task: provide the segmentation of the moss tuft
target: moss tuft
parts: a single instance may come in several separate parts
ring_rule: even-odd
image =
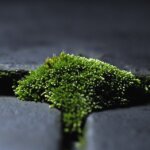
[[[51,107],[57,108],[61,110],[63,114],[64,128],[65,132],[76,133],[81,133],[81,128],[83,121],[88,114],[94,111],[115,107],[128,105],[133,100],[128,96],[128,92],[134,91],[134,86],[136,89],[141,88],[141,80],[136,77],[130,72],[118,69],[117,67],[111,65],[95,59],[89,59],[84,57],[76,56],[68,54],[62,52],[59,56],[55,56],[46,60],[44,64],[34,71],[32,71],[22,80],[18,81],[19,86],[14,90],[16,95],[22,100],[33,100],[37,102],[45,102],[49,103]]]

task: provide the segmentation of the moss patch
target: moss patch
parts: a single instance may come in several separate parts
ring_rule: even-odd
[[[126,106],[132,103],[136,103],[135,97],[131,96],[138,91],[142,91],[142,93],[149,93],[149,84],[143,86],[140,79],[138,78],[130,72],[118,69],[117,67],[111,65],[95,59],[90,59],[83,57],[62,53],[58,56],[53,57],[47,59],[44,64],[34,71],[32,71],[22,80],[18,82],[19,86],[15,88],[15,94],[22,100],[33,100],[37,102],[46,102],[50,104],[50,107],[54,107],[59,109],[63,112],[64,131],[71,133],[81,133],[81,129],[83,122],[87,115],[94,111],[121,106]]]

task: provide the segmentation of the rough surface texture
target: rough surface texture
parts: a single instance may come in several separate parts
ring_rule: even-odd
[[[13,72],[13,71],[17,72],[18,71],[22,71],[20,70],[24,71],[27,71],[28,73],[28,71],[36,69],[39,65],[37,64],[38,65],[28,64],[19,64],[15,63],[17,64],[0,64],[0,72],[5,71]],[[9,51],[8,54],[9,56]],[[1,58],[3,58],[2,56]]]
[[[5,150],[54,150],[58,150],[61,145],[61,132],[60,115],[59,111],[58,111],[54,109],[50,109],[48,105],[46,104],[37,103],[33,102],[21,102],[15,98],[9,97],[0,97],[0,149]]]
[[[146,105],[148,106],[143,106],[130,108],[114,110],[107,111],[103,112],[95,113],[90,116],[89,117],[86,124],[87,129],[86,132],[86,150],[101,150],[99,149],[106,150],[141,150],[141,149],[145,150],[149,150],[150,144],[150,137],[149,139],[150,133],[150,105]]]
[[[53,52],[57,54],[64,48],[67,52],[82,53],[91,57],[97,57],[112,63],[123,68],[135,70],[136,66],[136,71],[140,69],[146,70],[150,69],[150,63],[148,63],[150,56],[150,43],[149,45],[150,37],[150,21],[149,17],[150,11],[150,6],[149,2],[126,1],[120,2],[90,2],[86,1],[82,2],[75,1],[71,2],[67,0],[60,2],[61,1],[53,2],[47,2],[39,1],[29,2],[23,1],[9,2],[1,2],[0,7],[0,63],[11,64],[41,64],[47,56],[52,56]]]

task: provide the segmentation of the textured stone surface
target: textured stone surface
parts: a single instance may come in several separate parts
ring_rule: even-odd
[[[150,3],[142,2],[141,3],[129,1],[109,3],[99,2],[90,2],[86,1],[82,2],[71,2],[66,0],[62,2],[44,2],[40,1],[28,2],[22,0],[20,3],[19,1],[13,2],[1,2],[0,7],[0,64],[42,64],[45,58],[54,54],[58,54],[64,48],[67,52],[76,53],[82,53],[91,57],[96,57],[109,62],[120,67],[134,71],[136,67],[138,71],[141,68],[147,72],[150,68],[149,57],[150,59],[150,21],[149,17],[150,11]]]
[[[115,110],[111,110],[92,114],[89,117],[86,124],[87,129],[86,132],[86,150],[149,150],[150,144],[150,105],[146,105],[148,106],[144,106],[129,108]]]
[[[61,145],[61,132],[60,115],[59,111],[58,111],[54,109],[50,109],[48,105],[46,104],[37,103],[31,102],[23,102],[11,97],[0,97],[0,149],[3,150],[58,150]]]
[[[36,69],[39,65],[37,64],[38,65],[29,64],[31,65],[27,64],[28,65],[24,64],[19,64],[15,63],[17,64],[0,64],[0,71],[13,71],[17,72],[18,71],[22,71],[20,70],[27,72],[25,71],[29,72],[28,71]]]

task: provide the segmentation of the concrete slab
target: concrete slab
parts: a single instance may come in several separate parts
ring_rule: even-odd
[[[61,146],[61,130],[60,113],[58,110],[49,108],[48,104],[37,103],[33,102],[26,102],[20,101],[15,98],[11,97],[0,97],[0,149],[5,150],[58,150]]]
[[[86,141],[86,150],[142,150],[149,150],[150,144],[150,105],[146,105],[148,106],[141,106],[129,108],[112,110],[96,113],[93,114],[88,117],[86,125],[86,131],[85,135]]]

